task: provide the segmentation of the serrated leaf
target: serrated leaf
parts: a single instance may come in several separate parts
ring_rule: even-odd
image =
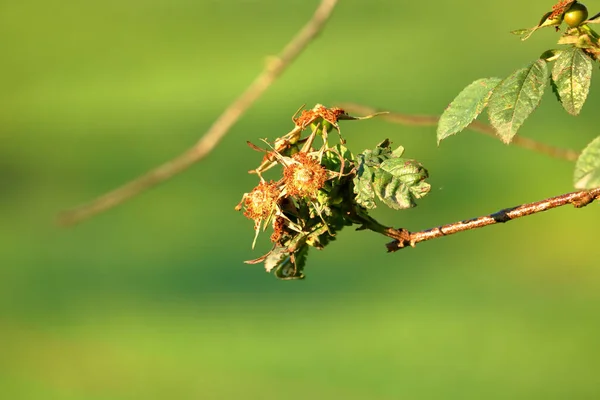
[[[374,178],[372,169],[365,161],[363,154],[358,155],[358,163],[356,175],[353,180],[355,197],[357,204],[367,209],[372,209],[376,207],[375,201],[375,195],[372,184]]]
[[[428,173],[422,165],[416,161],[398,157],[405,151],[401,146],[392,152],[389,140],[385,140],[373,150],[366,150],[357,156],[357,171],[354,180],[354,190],[357,204],[367,209],[372,209],[376,207],[374,200],[376,195],[386,205],[394,209],[404,209],[416,206],[415,201],[428,193],[430,185],[423,180],[428,177]]]
[[[590,143],[588,145],[583,151],[577,161],[574,173],[574,186],[579,189],[590,189],[600,187],[600,135]]]
[[[428,172],[421,164],[414,160],[399,158],[396,158],[387,160],[381,164],[380,168],[375,171],[375,178],[373,184],[375,192],[382,202],[392,209],[404,209],[416,206],[416,200],[426,195],[430,189],[430,185],[424,181],[428,176]]]
[[[546,61],[542,60],[537,60],[525,68],[519,69],[501,82],[494,90],[488,104],[488,113],[491,124],[493,126],[503,142],[509,143],[527,118],[535,109],[539,104],[549,79],[549,70]]]
[[[354,185],[355,201],[361,206],[368,209],[376,208],[375,199],[375,193],[373,188],[374,174],[374,167],[378,167],[384,161],[394,156],[394,152],[391,150],[390,141],[387,139],[380,143],[372,150],[366,150],[357,156],[357,170],[356,175],[353,181]]]
[[[494,89],[501,81],[501,79],[492,77],[480,79],[475,81],[462,90],[460,94],[455,98],[442,114],[438,123],[437,132],[437,140],[438,144],[444,139],[461,131],[467,127],[485,108]]]
[[[564,109],[570,114],[575,115],[579,114],[586,100],[589,91],[593,66],[592,61],[581,49],[575,47],[571,47],[560,54],[556,60],[552,72],[552,80],[556,86],[557,92]]]
[[[391,149],[389,139],[386,139],[380,143],[372,150],[366,150],[361,153],[362,158],[365,164],[370,166],[379,165],[380,163],[393,156],[393,153]]]

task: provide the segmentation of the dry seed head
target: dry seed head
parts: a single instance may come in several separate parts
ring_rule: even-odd
[[[308,197],[315,198],[318,190],[323,187],[328,176],[327,171],[318,161],[310,157],[304,152],[299,152],[292,157],[295,162],[287,166],[284,170],[284,180],[287,193],[291,196]]]
[[[270,182],[262,182],[251,191],[250,193],[245,196],[244,203],[245,209],[244,216],[257,221],[267,218],[277,206],[277,204],[280,193],[277,183],[272,181]]]
[[[328,108],[318,103],[313,109],[309,110],[303,110],[299,117],[293,119],[296,126],[302,129],[304,129],[309,125],[315,121],[316,119],[321,118],[335,126],[338,122],[338,118],[342,115],[345,115],[346,113],[343,109],[336,107]]]

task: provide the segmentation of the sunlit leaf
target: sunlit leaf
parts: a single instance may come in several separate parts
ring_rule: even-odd
[[[517,35],[522,35],[521,40],[525,41],[537,30],[543,27],[559,25],[562,21],[563,16],[560,14],[551,19],[549,18],[553,13],[553,11],[549,11],[543,15],[539,22],[537,26],[531,28],[525,29],[519,29],[511,31],[511,33]]]
[[[394,155],[390,147],[390,143],[387,139],[377,145],[375,149],[371,150],[366,150],[357,156],[356,171],[356,175],[354,179],[354,193],[356,194],[355,201],[361,206],[368,209],[372,209],[376,207],[375,201],[375,194],[373,186],[374,176],[374,167],[378,167],[382,162]]]
[[[391,142],[387,139],[380,143],[372,150],[366,150],[361,153],[361,157],[366,164],[370,166],[378,166],[382,162],[390,158],[394,154],[390,146]]]
[[[444,139],[461,131],[467,127],[485,108],[494,88],[501,82],[501,78],[484,78],[475,81],[466,87],[452,102],[446,109],[440,118],[437,129],[437,138],[438,144]]]
[[[585,24],[595,24],[600,23],[600,13],[598,13],[596,14],[588,19],[588,20],[583,23]]]
[[[550,85],[552,92],[556,97],[557,101],[561,102],[561,100],[558,88],[555,83],[554,80],[551,79],[550,81]]]
[[[358,156],[358,162],[356,174],[354,181],[354,192],[356,195],[355,199],[358,205],[368,209],[372,209],[376,207],[374,190],[372,184],[373,184],[374,176],[370,166],[365,162],[362,154]]]
[[[590,86],[593,66],[592,61],[581,49],[575,47],[571,47],[560,54],[556,60],[552,72],[552,79],[556,87],[557,93],[562,105],[566,111],[573,115],[579,114],[586,100]]]
[[[516,71],[496,86],[490,99],[488,105],[488,111],[490,122],[504,143],[509,143],[527,118],[535,109],[539,105],[544,91],[549,79],[549,70],[546,61],[542,60],[537,60],[527,67]]]
[[[590,143],[588,145],[583,151],[577,161],[574,173],[574,184],[577,189],[590,189],[600,187],[600,135]]]
[[[428,177],[428,173],[422,165],[415,160],[400,158],[405,149],[401,146],[392,152],[389,140],[385,140],[372,150],[367,150],[357,156],[357,172],[354,181],[354,191],[356,195],[356,202],[364,208],[371,209],[377,207],[374,201],[376,196],[389,207],[395,209],[404,209],[416,206],[415,200],[421,198],[429,192],[431,186],[423,180]]]
[[[539,58],[544,60],[548,62],[556,60],[563,51],[564,50],[556,49],[550,49],[541,54]]]
[[[375,175],[374,184],[375,192],[382,202],[392,209],[404,209],[416,206],[416,200],[425,196],[430,191],[430,186],[425,180],[428,176],[428,172],[421,164],[414,160],[399,158],[394,158],[387,160],[381,164],[380,168],[376,170]]]
[[[335,151],[329,151],[325,152],[320,163],[329,170],[338,172],[342,173],[347,172],[351,169],[352,163],[354,160],[354,155],[344,146],[338,143],[334,148]],[[342,172],[342,164],[344,169]]]

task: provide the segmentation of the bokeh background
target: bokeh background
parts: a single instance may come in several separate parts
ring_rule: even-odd
[[[535,25],[552,1],[448,2],[341,1],[322,35],[252,108],[208,158],[181,175],[111,211],[67,230],[54,225],[58,211],[88,200],[131,179],[191,146],[218,116],[313,13],[318,1],[204,1],[174,0],[79,2],[26,0],[1,2],[0,128],[0,391],[5,399],[453,399],[600,399],[600,263],[598,256],[599,206],[559,209],[506,224],[432,241],[394,254],[385,254],[386,238],[367,232],[343,231],[326,252],[310,251],[306,281],[284,282],[242,261],[260,256],[268,247],[267,234],[252,251],[252,223],[233,210],[243,193],[254,187],[257,177],[246,174],[262,157],[245,146],[246,140],[280,136],[292,128],[290,117],[299,106],[351,101],[404,113],[439,114],[462,88],[479,77],[506,76],[554,46],[558,35],[546,28],[522,43],[509,30]],[[385,224],[419,230],[571,191],[573,164],[531,152],[467,131],[436,146],[434,127],[404,127],[375,119],[341,125],[351,148],[358,152],[388,137],[429,168],[432,191],[415,209],[400,212],[378,209],[374,215]],[[551,144],[580,150],[598,134],[596,111],[600,105],[600,86],[593,83],[588,102],[578,118],[567,115],[549,92],[520,134]]]

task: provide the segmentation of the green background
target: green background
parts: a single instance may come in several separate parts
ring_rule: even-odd
[[[596,204],[581,210],[566,207],[512,222],[437,240],[386,255],[386,238],[367,232],[343,231],[327,251],[309,253],[306,281],[283,282],[241,261],[257,257],[269,247],[266,234],[252,251],[252,223],[232,208],[256,183],[256,177],[245,173],[261,160],[244,142],[280,136],[292,128],[290,117],[299,106],[352,101],[403,113],[439,114],[459,91],[474,79],[489,76],[504,77],[555,45],[558,34],[546,28],[524,43],[508,31],[534,25],[552,2],[445,2],[341,1],[325,31],[234,127],[211,156],[184,173],[121,206],[68,230],[55,226],[56,212],[90,199],[179,154],[201,137],[222,110],[239,94],[311,15],[318,1],[199,1],[181,0],[77,2],[24,0],[0,3],[2,57],[0,78],[0,391],[6,399],[331,399],[466,399],[599,399],[600,268],[597,251],[600,210]],[[419,230],[571,191],[573,165],[467,131],[436,146],[434,127],[403,127],[375,119],[341,125],[350,147],[356,152],[389,138],[428,168],[433,191],[414,209],[396,212],[378,207],[374,216],[388,225]],[[576,118],[563,111],[549,90],[537,111],[525,123],[520,134],[551,144],[580,150],[597,135],[595,111],[600,105],[600,91],[594,83],[582,114]]]

